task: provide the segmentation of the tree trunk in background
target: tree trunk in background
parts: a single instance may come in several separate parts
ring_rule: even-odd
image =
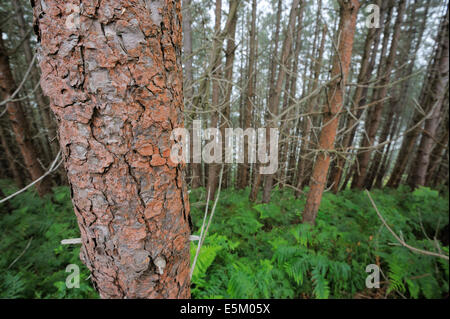
[[[391,42],[390,50],[385,66],[379,76],[381,76],[380,84],[381,88],[374,93],[374,101],[378,101],[374,106],[366,122],[365,128],[366,134],[364,134],[361,145],[364,149],[359,151],[358,158],[357,158],[359,169],[355,170],[354,181],[353,179],[352,188],[363,188],[366,177],[368,173],[368,167],[372,152],[372,147],[374,146],[376,134],[380,124],[383,108],[385,104],[382,100],[386,98],[388,92],[390,79],[395,60],[400,34],[404,14],[406,5],[406,0],[400,0],[398,7],[396,21],[394,27],[393,36]],[[380,67],[384,64],[380,62]]]
[[[327,174],[330,162],[330,157],[328,151],[333,149],[339,118],[339,113],[343,106],[343,95],[350,65],[351,60],[354,36],[356,27],[356,19],[360,4],[358,0],[350,1],[339,1],[340,6],[339,41],[337,49],[339,51],[334,54],[331,73],[331,77],[340,76],[329,85],[328,106],[323,116],[323,127],[320,134],[319,142],[320,152],[315,163],[310,183],[310,189],[303,214],[303,222],[314,224],[317,214],[322,196],[326,183]]]
[[[286,75],[286,68],[288,59],[291,52],[293,40],[293,35],[295,28],[295,23],[297,16],[297,12],[300,0],[293,0],[290,12],[288,25],[286,30],[281,53],[279,69],[277,79],[276,81],[274,94],[269,96],[268,105],[267,121],[266,136],[268,147],[270,147],[270,127],[274,128],[278,127],[278,122],[274,119],[278,114],[281,92]],[[275,174],[270,174],[265,176],[265,180],[263,192],[263,203],[269,203]]]
[[[17,144],[24,161],[25,166],[33,181],[39,178],[45,173],[38,161],[38,153],[31,138],[29,125],[20,101],[11,101],[6,104],[6,107],[12,129],[14,133]],[[12,75],[9,63],[9,59],[3,42],[1,29],[0,32],[0,97],[4,100],[8,99],[16,90],[17,88]],[[51,191],[51,180],[47,177],[37,184],[37,190],[40,196],[42,196]]]
[[[223,41],[219,36],[221,29],[221,22],[222,0],[215,0],[215,21],[212,54],[213,54],[211,75],[212,89],[211,106],[212,110],[211,117],[211,121],[209,125],[210,128],[218,128],[219,126],[221,108],[220,101],[221,94],[220,89],[220,79],[222,75],[221,68],[221,61]],[[218,185],[218,172],[219,164],[215,163],[211,163],[207,165],[208,172],[207,185],[207,194],[209,194],[209,200],[213,202]]]
[[[298,110],[298,107],[291,107],[296,103],[297,88],[299,57],[302,48],[303,26],[303,15],[305,8],[305,3],[303,0],[298,8],[297,19],[297,26],[294,35],[296,35],[293,52],[290,57],[288,63],[293,65],[286,77],[285,84],[285,90],[283,98],[283,106],[282,110],[289,108],[291,109],[283,115],[281,119],[281,138],[279,150],[279,157],[281,166],[277,173],[278,178],[280,181],[279,188],[281,189],[287,181],[290,172],[289,167],[288,158],[290,147],[294,142],[292,138],[292,129],[295,115]]]
[[[44,8],[41,1],[34,1],[35,30],[41,43],[42,89],[51,99],[51,107],[58,121],[59,140],[72,193],[72,198],[83,242],[80,257],[91,271],[92,279],[102,298],[186,298],[190,297],[189,263],[189,203],[184,174],[184,164],[174,164],[170,159],[171,148],[175,142],[170,140],[171,130],[183,126],[183,106],[181,58],[182,37],[181,30],[181,1],[167,0],[157,2],[103,1],[101,7],[97,1],[81,0],[82,15],[79,7],[57,0],[46,0]]]
[[[385,149],[384,155],[381,160],[381,162],[378,168],[374,173],[375,174],[374,187],[379,189],[383,187],[383,180],[386,174],[387,169],[393,154],[390,151],[393,144],[392,142],[385,145],[386,151]],[[399,128],[399,121],[400,113],[398,109],[396,109],[397,114],[394,114],[394,118],[388,134],[388,136],[391,141],[394,140]]]
[[[304,118],[302,134],[303,138],[300,149],[300,154],[298,174],[297,188],[296,197],[300,196],[300,191],[302,190],[307,178],[306,168],[313,160],[308,152],[309,152],[312,139],[312,115],[308,115]],[[325,42],[326,28],[324,25],[322,36],[319,52],[318,58],[315,62],[314,75],[314,81],[311,92],[315,91],[318,88],[320,72],[321,71]],[[315,107],[317,107],[317,102],[320,96],[316,95],[312,97],[306,108],[306,113],[310,114],[309,113],[313,112]]]
[[[347,131],[344,135],[341,145],[342,145],[344,154],[338,157],[337,160],[333,177],[332,191],[336,194],[338,192],[345,164],[346,164],[347,153],[350,147],[352,146],[357,124],[357,121],[360,117],[362,113],[362,102],[364,97],[367,93],[367,89],[364,85],[370,80],[373,69],[373,64],[370,63],[372,54],[376,55],[381,32],[381,28],[369,28],[364,47],[364,48],[359,75],[358,76],[357,83],[362,85],[357,86],[353,95],[351,111],[353,116],[348,115],[346,126]],[[380,12],[380,19],[383,19],[385,10]],[[376,4],[382,7],[381,0],[378,0]],[[372,45],[374,46],[374,50],[372,52]]]
[[[224,75],[225,83],[222,85],[225,86],[224,101],[223,103],[224,107],[221,118],[221,123],[220,127],[223,143],[222,145],[225,145],[225,129],[230,127],[231,100],[231,96],[233,87],[233,69],[235,57],[235,52],[236,46],[235,42],[237,19],[237,14],[234,14],[230,22],[230,26],[225,52],[225,62]],[[225,164],[222,179],[222,187],[227,188],[229,184],[229,179],[231,176],[231,172],[230,165]],[[229,5],[229,13],[236,6],[237,8],[239,1],[237,0],[230,0]],[[225,155],[223,152],[223,159],[225,159]]]
[[[422,38],[426,25],[429,7],[429,2],[425,8],[424,16],[417,30],[417,9],[419,4],[419,0],[416,0],[411,7],[411,12],[408,12],[407,16],[409,20],[410,28],[405,40],[406,50],[399,55],[400,60],[399,65],[409,65],[404,69],[398,71],[397,79],[409,76],[413,71],[418,51],[420,47]],[[379,144],[386,142],[389,135],[392,130],[395,130],[395,127],[391,129],[391,126],[398,122],[398,118],[402,110],[402,107],[408,99],[407,95],[409,87],[410,81],[407,80],[402,82],[398,96],[393,102],[391,107],[389,108],[383,128],[378,141]],[[367,189],[370,189],[376,178],[378,187],[382,187],[382,176],[386,167],[383,167],[380,171],[380,166],[384,166],[382,160],[385,148],[388,152],[389,148],[390,150],[391,142],[380,149],[377,149],[370,168],[368,177],[366,179],[365,184]],[[385,159],[389,156],[386,153]],[[377,173],[381,171],[381,175]],[[393,122],[395,117],[395,123]]]
[[[449,131],[449,127],[448,108],[447,106],[446,116],[444,118],[442,131],[439,139],[431,154],[430,159],[430,163],[428,168],[426,180],[425,185],[431,187],[436,185],[433,185],[434,178],[442,161],[443,161],[445,150],[448,149]],[[448,107],[448,100],[447,100],[447,105]],[[448,99],[448,93],[447,94],[447,99]]]
[[[40,84],[34,94],[34,96],[38,105],[40,114],[42,115],[43,123],[45,127],[48,143],[44,143],[46,148],[50,144],[50,150],[48,150],[51,159],[57,154],[58,150],[56,130],[56,126],[51,114],[48,102],[45,100]],[[21,36],[25,39],[23,44],[25,56],[27,63],[31,64],[33,57],[33,51],[30,44],[29,37],[27,34],[29,28],[25,21],[23,11],[19,1],[12,1],[15,10]],[[39,81],[39,74],[36,66],[33,66],[35,72],[31,74],[31,81],[34,87]]]
[[[404,136],[401,147],[396,160],[394,168],[387,183],[387,187],[396,188],[400,185],[409,160],[412,153],[418,137],[421,131],[420,123],[424,117],[424,113],[413,110],[414,114],[409,127],[415,127]],[[429,64],[426,77],[422,89],[419,103],[426,115],[430,110],[429,95],[430,87],[435,76],[437,65],[442,49],[442,45],[437,45],[432,61]],[[442,41],[441,33],[445,32],[441,29],[439,33],[437,42]]]
[[[23,178],[17,165],[15,157],[14,158],[13,153],[11,150],[6,137],[6,133],[2,125],[0,125],[0,141],[5,154],[8,165],[8,169],[11,173],[15,184],[17,187],[21,188],[25,186]]]
[[[192,44],[191,11],[191,0],[182,0],[182,7],[183,19],[182,23],[183,35],[183,50],[185,62],[184,65],[184,91],[185,106],[193,112],[193,119],[197,119],[197,117],[193,107],[193,87],[194,83],[192,65]],[[190,150],[190,157],[189,170],[191,181],[191,188],[195,189],[201,186],[201,163],[193,163],[193,144],[192,142],[193,134],[191,129]]]
[[[436,186],[440,185],[442,183],[448,187],[449,179],[449,150],[447,146],[441,162],[432,179],[431,185]]]
[[[417,154],[412,167],[412,177],[409,182],[410,187],[414,188],[425,185],[427,172],[430,161],[430,157],[440,119],[441,119],[441,111],[447,90],[448,90],[449,62],[449,34],[448,30],[449,26],[449,13],[448,9],[446,15],[442,23],[441,30],[443,29],[441,47],[442,45],[441,53],[437,65],[435,77],[431,87],[429,103],[430,103],[432,112],[430,117],[425,122],[425,126],[421,138]]]
[[[277,60],[276,58],[278,55],[281,24],[282,9],[282,0],[278,0],[276,18],[276,24],[274,32],[272,33],[273,43],[272,41],[273,47],[272,53],[270,59],[268,80],[267,84],[269,87],[267,98],[268,104],[270,104],[270,100],[275,94],[275,80],[277,68]],[[256,201],[260,186],[264,176],[254,176],[254,180],[251,191],[250,196],[250,201]],[[260,175],[259,170],[259,165],[254,165],[256,171],[255,172],[256,175]]]
[[[244,130],[251,127],[251,124],[255,94],[255,82],[256,74],[255,70],[256,50],[256,30],[257,8],[257,0],[252,0],[252,14],[250,32],[250,45],[248,61],[248,82],[244,113]],[[248,150],[248,139],[244,138],[244,163],[238,164],[239,180],[238,188],[243,189],[248,186],[250,169]]]
[[[232,21],[237,13],[237,9],[240,1],[233,1],[230,5],[230,10],[228,14],[226,24],[223,30],[221,32],[221,11],[222,4],[221,0],[216,0],[216,10],[215,33],[211,55],[211,59],[210,70],[207,72],[211,72],[212,80],[212,96],[211,103],[212,109],[210,127],[213,128],[218,128],[221,103],[220,102],[221,93],[220,90],[221,66],[221,56],[224,39],[230,34],[232,26]],[[208,165],[207,193],[209,192],[210,196],[210,200],[213,200],[218,186],[218,175],[219,171],[218,169],[219,165],[216,163],[212,163]]]

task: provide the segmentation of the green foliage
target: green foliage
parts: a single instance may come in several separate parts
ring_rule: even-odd
[[[365,193],[347,190],[337,195],[326,193],[323,198],[315,227],[299,223],[305,202],[304,198],[296,199],[290,190],[273,191],[271,204],[255,204],[248,201],[249,190],[222,190],[213,220],[197,260],[192,279],[191,293],[194,298],[351,298],[365,290],[366,265],[379,264],[384,276],[381,277],[383,293],[392,298],[440,298],[448,294],[449,266],[446,260],[417,254],[397,245],[393,237],[382,225]],[[69,190],[65,187],[54,188],[54,193],[42,199],[30,190],[10,200],[9,207],[0,205],[1,218],[0,265],[3,275],[0,279],[0,298],[98,298],[88,279],[90,273],[79,260],[79,245],[61,246],[60,241],[65,238],[80,237],[71,203]],[[421,188],[411,192],[405,186],[396,190],[376,190],[371,193],[378,208],[390,226],[412,246],[431,251],[438,251],[432,239],[449,222],[448,193],[442,194],[427,188]],[[192,217],[195,233],[199,235],[206,203],[204,189],[195,189],[190,195]],[[65,284],[67,264],[78,264],[81,271],[80,289],[68,289]],[[0,180],[0,187],[6,195],[15,191],[5,182]],[[191,263],[197,250],[197,242],[191,242]],[[440,250],[448,254],[449,248],[441,245]]]
[[[13,198],[9,203],[11,211],[6,211],[6,206],[0,206],[0,226],[2,230],[0,237],[0,269],[3,274],[0,278],[0,298],[97,298],[97,294],[87,279],[90,271],[79,260],[79,245],[73,245],[61,246],[60,241],[66,238],[79,237],[79,232],[71,202],[69,189],[65,187],[57,187],[52,195],[42,199],[33,191],[23,193]],[[66,277],[70,274],[65,271],[67,264],[77,264],[80,268],[80,288],[67,289],[65,283]],[[1,181],[0,186],[6,195],[16,191],[5,182]]]
[[[205,249],[205,254],[210,254],[213,261],[200,271],[192,280],[194,288],[191,295],[196,298],[351,298],[357,293],[366,291],[365,281],[368,274],[365,270],[367,265],[378,263],[386,278],[382,277],[382,288],[391,299],[403,296],[410,298],[439,298],[448,293],[448,262],[433,257],[416,254],[403,247],[393,245],[395,239],[382,225],[365,193],[351,190],[344,191],[337,196],[330,193],[324,194],[315,227],[298,223],[305,198],[296,199],[289,190],[274,191],[271,204],[253,204],[248,201],[248,191],[233,191],[225,190],[217,207]],[[410,244],[421,249],[436,251],[434,243],[427,239],[449,223],[448,194],[441,195],[436,191],[423,187],[411,193],[405,186],[397,190],[376,190],[371,193],[378,208],[392,228]],[[191,192],[193,222],[200,229],[205,205],[203,188]],[[222,242],[231,239],[237,244],[231,248],[218,242],[218,237]],[[448,247],[440,247],[441,251],[448,252]],[[211,253],[212,247],[221,247],[216,249]]]

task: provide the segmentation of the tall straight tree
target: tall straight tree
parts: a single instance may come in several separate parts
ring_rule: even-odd
[[[194,83],[193,72],[193,56],[192,58],[193,50],[192,46],[193,44],[192,36],[191,5],[191,0],[182,0],[183,22],[182,20],[183,37],[184,71],[185,76],[184,79],[184,98],[187,103],[185,103],[186,108],[193,110]],[[201,186],[201,179],[202,171],[200,163],[194,163],[193,158],[193,143],[190,143],[190,159],[189,170],[191,181],[191,187],[194,189]],[[194,113],[193,119],[198,119],[194,111]]]
[[[410,187],[415,188],[418,186],[424,186],[426,181],[426,176],[430,162],[430,157],[436,138],[436,133],[441,117],[442,117],[441,112],[446,93],[448,89],[449,77],[449,11],[447,6],[447,11],[442,23],[441,28],[443,31],[441,34],[442,37],[439,45],[442,47],[440,56],[437,62],[435,76],[431,86],[431,90],[429,93],[429,102],[431,106],[431,115],[426,119],[425,123],[416,157],[411,170],[412,175],[409,181]]]
[[[267,114],[268,126],[266,132],[266,141],[269,141],[269,137],[270,127],[278,127],[276,118],[278,114],[281,93],[283,84],[285,80],[287,63],[289,56],[291,53],[293,41],[293,37],[299,4],[301,0],[293,0],[290,10],[288,25],[285,31],[285,36],[280,57],[280,64],[279,66],[273,94],[269,96],[268,103],[268,110]],[[263,197],[262,201],[265,203],[269,203],[275,174],[270,174],[265,176],[265,180],[263,192]]]
[[[39,85],[34,92],[35,99],[39,108],[39,111],[42,116],[44,125],[47,133],[48,144],[44,145],[46,146],[50,145],[52,155],[55,156],[57,152],[56,129],[54,121],[51,116],[51,112],[48,107],[48,102],[45,98]],[[30,34],[28,31],[31,27],[27,25],[27,24],[24,18],[24,13],[20,1],[15,0],[17,1],[13,1],[13,5],[16,12],[16,16],[19,27],[20,34],[23,39],[23,46],[26,60],[28,64],[31,64],[33,59],[33,52],[29,38]],[[37,69],[35,65],[33,65],[34,72],[32,72],[31,77],[32,83],[34,87],[39,80],[39,76]]]
[[[183,106],[181,56],[182,37],[181,24],[181,4],[179,0],[165,0],[157,2],[141,2],[122,0],[97,1],[87,0],[69,2],[60,0],[33,1],[35,26],[41,46],[40,52],[41,82],[44,93],[50,97],[52,110],[57,118],[59,140],[71,189],[74,208],[81,234],[82,246],[80,257],[91,271],[91,277],[102,298],[186,298],[190,297],[189,262],[189,205],[184,173],[184,164],[173,163],[170,158],[171,147],[178,141],[171,140],[172,129],[183,127]]]
[[[210,58],[210,63],[207,72],[212,78],[212,90],[211,107],[212,105],[210,128],[218,128],[220,117],[220,99],[221,95],[220,91],[221,69],[221,60],[223,44],[224,39],[229,35],[233,27],[233,21],[238,9],[240,0],[232,1],[230,5],[226,23],[222,31],[221,26],[221,18],[222,4],[221,0],[216,0],[215,14],[216,14],[214,31],[215,33]],[[218,163],[212,163],[208,165],[208,170],[207,191],[210,195],[210,199],[213,199],[218,186]],[[208,87],[205,80],[202,82],[199,94],[206,94]],[[212,138],[218,139],[218,137],[212,134]]]
[[[334,193],[338,192],[347,156],[348,149],[352,146],[355,133],[355,127],[362,112],[361,103],[365,94],[367,94],[367,87],[366,83],[369,81],[372,74],[371,61],[371,53],[376,55],[376,51],[371,49],[373,45],[376,50],[381,32],[381,28],[369,28],[366,38],[358,77],[358,82],[360,85],[356,87],[351,102],[351,114],[347,118],[346,128],[347,128],[341,143],[344,153],[338,157],[334,169],[332,189]],[[383,19],[384,10],[380,12],[380,19]],[[381,0],[377,0],[377,5],[381,6]]]
[[[419,101],[423,112],[416,111],[414,113],[410,126],[412,129],[409,130],[404,138],[392,172],[387,183],[388,187],[396,188],[400,185],[409,160],[413,151],[422,128],[421,122],[424,120],[424,111],[427,114],[432,111],[433,104],[429,102],[436,98],[430,95],[432,84],[437,81],[435,79],[439,68],[438,66],[442,52],[443,47],[442,43],[444,42],[442,35],[445,31],[441,26],[437,37],[437,41],[433,55],[433,56],[429,64],[427,72],[422,89]]]
[[[225,146],[226,133],[226,129],[230,127],[231,117],[230,119],[231,109],[231,98],[233,86],[233,70],[235,57],[236,45],[235,41],[237,20],[238,16],[235,13],[230,21],[230,28],[227,37],[227,41],[225,51],[224,80],[224,98],[223,104],[222,119],[220,127],[221,135]],[[227,164],[224,169],[222,181],[222,187],[226,188],[228,186],[231,175],[231,167]],[[229,13],[234,7],[238,7],[239,0],[229,0]],[[223,158],[225,158],[225,154],[223,154]]]
[[[327,101],[327,106],[324,110],[323,119],[323,126],[320,134],[319,141],[320,152],[317,157],[314,167],[310,182],[310,189],[303,214],[303,222],[306,223],[314,224],[320,204],[324,189],[326,185],[327,174],[330,163],[330,156],[329,151],[333,149],[339,121],[339,114],[343,107],[345,87],[351,61],[354,37],[356,28],[357,15],[360,5],[359,1],[355,0],[348,1],[344,0],[339,0],[340,12],[340,19],[337,40],[338,38],[337,50],[333,57],[333,63],[331,73],[332,81],[329,86]]]
[[[394,66],[397,49],[401,32],[401,27],[406,6],[406,0],[399,0],[396,20],[388,56],[387,56],[383,69],[383,63],[380,62],[380,69],[383,72],[379,72],[380,82],[379,84],[380,88],[374,92],[373,97],[376,102],[366,121],[365,130],[366,132],[363,137],[361,144],[362,150],[360,150],[357,159],[359,168],[355,172],[352,184],[352,188],[362,188],[366,180],[369,165],[373,147],[375,143],[376,134],[378,130],[381,121],[383,108],[385,104],[384,101],[388,93],[388,87],[391,77],[392,70]]]
[[[247,129],[251,127],[254,100],[255,96],[255,82],[256,74],[255,70],[256,50],[256,30],[257,8],[257,0],[252,0],[252,7],[250,33],[250,44],[248,62],[248,78],[249,78],[245,97],[244,122],[244,129]],[[239,183],[238,187],[243,189],[248,185],[249,177],[249,164],[248,141],[247,137],[244,141],[244,163],[239,164]]]
[[[308,154],[312,140],[312,118],[308,116],[304,116],[302,124],[302,142],[301,142],[299,159],[296,197],[300,196],[305,182],[307,178],[306,173],[307,167],[312,167],[310,154]],[[324,24],[322,27],[322,36],[318,53],[317,58],[314,59],[313,76],[310,92],[317,90],[319,83],[320,74],[322,66],[325,45],[325,41],[327,29]],[[317,107],[318,95],[314,95],[306,104],[306,113],[308,114],[312,113],[314,108]],[[316,20],[316,25],[315,38],[318,38],[321,21],[320,22],[321,15],[322,1],[318,0],[318,10]]]

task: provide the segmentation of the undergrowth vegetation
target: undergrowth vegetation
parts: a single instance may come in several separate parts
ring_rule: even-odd
[[[305,203],[304,196],[296,200],[290,189],[274,190],[272,204],[255,204],[248,201],[248,190],[222,190],[213,220],[196,264],[192,280],[192,298],[353,298],[358,293],[366,291],[367,264],[378,264],[382,272],[380,291],[389,298],[440,298],[448,296],[449,264],[445,260],[417,254],[399,245],[378,218],[365,193],[358,191],[346,190],[337,195],[326,193],[322,201],[315,227],[298,223]],[[79,245],[60,245],[62,239],[79,237],[79,232],[73,212],[68,187],[57,187],[51,196],[41,199],[32,190],[17,196],[6,205],[0,205],[0,225],[1,229],[0,298],[99,298],[88,279],[89,272],[79,259]],[[374,190],[371,194],[379,210],[395,232],[409,244],[418,248],[448,254],[448,243],[437,245],[433,238],[442,236],[443,229],[449,223],[448,191],[443,193],[423,187],[412,192],[404,187],[397,190]],[[196,189],[190,193],[191,211],[195,234],[199,235],[206,203],[204,189]],[[80,289],[68,289],[65,284],[67,264],[78,264],[81,270]],[[5,181],[1,181],[0,187],[6,195],[15,190]],[[191,242],[191,260],[195,256],[196,242]]]

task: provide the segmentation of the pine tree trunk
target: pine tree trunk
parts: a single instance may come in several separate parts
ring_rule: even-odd
[[[335,139],[339,120],[339,114],[343,106],[343,93],[347,79],[352,53],[353,44],[356,25],[356,19],[360,4],[358,0],[350,1],[339,1],[340,7],[339,40],[337,51],[334,55],[331,73],[332,78],[338,76],[329,86],[328,102],[323,117],[323,127],[320,134],[319,142],[320,152],[317,157],[311,178],[310,185],[310,189],[303,214],[303,222],[314,224],[326,183],[327,174],[330,162],[330,155],[328,152],[333,149]]]
[[[380,86],[382,87],[374,93],[374,101],[378,101],[373,108],[366,122],[365,130],[366,131],[360,147],[365,148],[358,153],[358,161],[359,169],[355,171],[354,179],[352,184],[352,188],[357,188],[361,189],[364,185],[365,180],[368,173],[369,164],[375,140],[376,134],[380,124],[384,103],[382,100],[386,98],[389,89],[388,85],[390,81],[391,73],[394,65],[400,34],[404,14],[406,5],[406,0],[400,0],[390,48],[389,54],[386,60],[386,64],[379,76],[381,75]],[[379,65],[384,65],[381,61]]]
[[[57,146],[56,131],[56,126],[52,117],[51,112],[48,106],[48,103],[45,99],[40,86],[39,85],[34,93],[35,99],[39,108],[39,111],[42,116],[45,128],[47,132],[47,141],[45,147],[50,146],[50,150],[48,150],[51,159],[57,154],[58,150]],[[21,6],[18,1],[13,1],[13,5],[16,12],[17,19],[20,29],[21,36],[25,38],[23,46],[26,60],[28,64],[31,64],[33,57],[33,51],[27,34],[28,26],[25,21],[23,11]],[[33,66],[34,72],[32,72],[31,77],[33,88],[39,81],[39,75],[36,66]]]
[[[230,127],[231,101],[231,97],[233,86],[233,69],[235,57],[235,52],[236,46],[235,42],[237,19],[237,14],[234,14],[230,21],[230,25],[225,52],[225,59],[224,76],[225,82],[224,103],[223,101],[224,108],[222,114],[222,119],[220,127],[223,143],[222,145],[226,145],[224,141],[226,137],[225,130]],[[228,188],[231,170],[230,165],[225,164],[222,179],[222,188]],[[229,5],[229,13],[236,6],[237,8],[239,1],[237,0],[230,0]],[[223,159],[225,158],[225,154],[223,152]]]
[[[425,185],[430,187],[435,186],[433,183],[437,172],[440,166],[443,161],[445,150],[448,149],[449,132],[449,128],[448,107],[446,116],[444,118],[443,127],[441,135],[438,141],[431,154],[430,158],[430,162],[427,173],[426,181]],[[447,104],[448,106],[448,99]]]
[[[0,140],[8,165],[8,170],[11,172],[15,185],[20,188],[24,187],[24,181],[16,162],[16,160],[11,150],[6,137],[6,133],[2,125],[0,125]]]
[[[335,167],[336,172],[332,174],[333,180],[332,190],[335,194],[338,192],[345,164],[346,164],[347,152],[352,145],[356,130],[357,119],[359,119],[362,113],[361,105],[364,101],[364,97],[367,93],[367,89],[364,85],[369,81],[372,74],[374,62],[371,65],[371,61],[375,62],[375,59],[371,59],[372,54],[376,55],[381,32],[381,28],[370,28],[366,38],[358,79],[359,86],[355,90],[353,95],[351,113],[352,111],[353,116],[348,116],[346,125],[347,131],[343,138],[342,143],[344,154],[338,157]],[[380,19],[383,19],[384,10],[380,14]],[[378,0],[377,5],[381,6],[381,0]],[[373,45],[374,49],[372,52],[372,46]]]
[[[448,87],[449,79],[449,34],[448,30],[449,26],[449,12],[448,9],[442,25],[442,41],[440,45],[442,46],[441,53],[437,65],[435,77],[431,87],[430,98],[430,105],[432,105],[432,112],[430,117],[425,122],[425,126],[421,138],[416,158],[412,167],[412,177],[409,183],[410,187],[414,188],[425,185],[427,172],[430,161],[431,152],[434,144],[436,133],[441,117],[441,111]]]
[[[256,36],[257,2],[256,0],[252,0],[252,14],[250,32],[250,45],[248,63],[248,82],[244,113],[244,129],[250,128],[251,124],[255,94],[255,83],[256,73],[255,69],[256,49]],[[244,138],[244,163],[239,164],[238,171],[239,181],[238,188],[243,189],[248,186],[250,169],[248,149],[248,139]]]
[[[274,94],[269,96],[268,105],[269,114],[267,112],[268,125],[266,129],[266,140],[270,145],[270,127],[274,128],[278,127],[278,123],[274,119],[278,114],[280,99],[283,83],[285,79],[287,62],[291,52],[293,41],[293,36],[299,3],[300,0],[293,0],[290,12],[288,25],[286,29],[285,36],[283,43],[280,60],[280,64],[277,79],[276,81]],[[269,203],[275,174],[270,174],[265,176],[265,180],[262,199],[263,203]]]
[[[183,35],[183,52],[185,61],[184,66],[184,91],[185,107],[193,112],[193,119],[197,119],[197,117],[193,107],[193,101],[194,91],[193,87],[194,83],[192,65],[192,55],[193,51],[192,44],[191,11],[191,0],[182,0],[182,9],[183,19],[182,23]],[[193,135],[191,128],[190,152],[189,175],[191,188],[195,189],[201,186],[201,163],[194,163],[193,158],[193,145],[192,141]]]
[[[57,0],[46,0],[44,7],[42,1],[33,1],[35,25],[41,45],[41,82],[44,93],[50,97],[51,108],[57,118],[59,140],[72,193],[72,199],[83,243],[80,256],[91,272],[92,279],[102,298],[186,298],[190,297],[189,262],[189,204],[184,172],[184,164],[175,164],[170,159],[171,149],[175,142],[170,139],[172,130],[183,126],[183,106],[181,56],[182,37],[181,30],[181,2],[174,0],[151,2],[119,1],[114,0],[102,1],[82,0],[80,7]]]

